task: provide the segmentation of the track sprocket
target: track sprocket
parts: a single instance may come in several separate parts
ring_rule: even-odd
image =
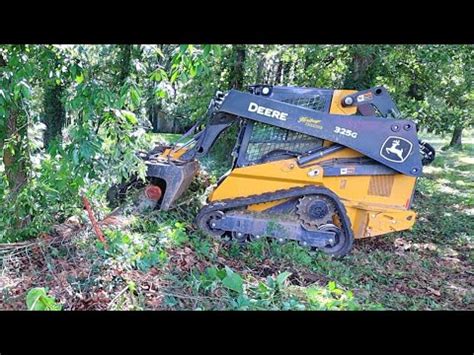
[[[310,231],[316,231],[322,225],[332,223],[333,219],[333,216],[336,212],[336,207],[333,201],[328,197],[321,195],[310,195],[300,198],[296,206],[296,213],[304,228]]]

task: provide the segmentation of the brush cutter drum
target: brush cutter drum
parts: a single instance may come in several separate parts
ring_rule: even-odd
[[[151,161],[146,163],[148,168],[147,171],[147,175],[150,179],[151,183],[160,187],[163,193],[159,208],[162,210],[168,210],[173,206],[175,202],[187,189],[196,175],[199,169],[199,163],[196,161],[183,162],[161,161]]]

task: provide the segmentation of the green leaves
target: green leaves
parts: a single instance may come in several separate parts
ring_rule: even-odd
[[[168,74],[163,68],[159,68],[152,72],[151,76],[150,74],[150,79],[156,81],[156,82],[160,82],[163,80],[168,80]]]
[[[106,255],[106,257],[111,258],[119,262],[127,269],[136,268],[144,272],[160,263],[164,262],[167,258],[166,252],[158,244],[157,238],[151,238],[145,234],[141,233],[127,233],[120,230],[105,230],[104,233],[108,242],[109,249],[105,250],[101,248],[100,252]]]
[[[191,78],[195,77],[197,73],[197,69],[193,64],[189,64],[189,66],[188,67]]]
[[[54,297],[49,296],[45,288],[31,288],[27,294],[26,298],[26,302],[28,310],[42,311],[45,310],[56,311],[62,309],[62,306],[55,301]]]
[[[291,273],[286,271],[282,273],[281,273],[276,277],[276,281],[278,286],[280,289],[284,287],[285,285],[285,283],[289,276],[291,276]]]
[[[363,308],[354,298],[352,291],[346,291],[338,287],[335,281],[330,281],[326,287],[313,286],[307,289],[306,290],[306,295],[311,309],[320,310],[359,310]],[[369,307],[377,310],[380,305],[374,304]]]
[[[208,44],[204,44],[206,45],[203,45],[203,54],[206,58],[208,56],[212,48],[212,46]]]
[[[226,274],[225,278],[222,281],[223,285],[229,289],[234,291],[240,294],[243,293],[243,281],[240,275],[234,272],[233,270],[226,266],[225,268]]]
[[[181,73],[177,70],[173,72],[171,76],[170,81],[171,83],[175,82],[178,77],[180,74]]]
[[[334,281],[330,281],[327,286],[328,290],[333,291],[335,291],[337,289],[336,284]]]
[[[134,125],[136,125],[138,123],[138,119],[136,117],[134,113],[126,110],[121,110],[121,114],[127,119],[127,121]]]
[[[129,124],[134,125],[138,124],[138,120],[136,116],[133,112],[127,110],[123,110],[113,109],[110,111],[114,113],[113,117],[109,116],[108,115],[106,120],[111,123],[113,123],[114,119],[119,121],[119,125],[122,124],[131,123]]]
[[[76,79],[74,79],[77,84],[81,84],[84,80],[84,73],[81,73],[74,78]]]
[[[185,45],[180,45],[179,48],[180,53],[183,54],[190,48],[193,46],[189,45],[183,44]]]
[[[211,45],[212,49],[214,55],[218,58],[222,55],[222,46],[220,45]]]
[[[166,91],[162,89],[157,89],[155,93],[155,97],[162,99],[164,99],[168,97],[168,95]]]
[[[14,89],[14,93],[15,99],[23,98],[27,99],[30,98],[31,94],[31,88],[28,83],[24,80],[21,80],[21,81],[17,83]]]
[[[131,87],[130,90],[130,94],[132,102],[135,107],[139,107],[140,103],[141,96],[140,95],[139,90],[135,87]]]
[[[275,309],[296,310],[312,309],[317,310],[348,310],[365,308],[355,300],[352,292],[344,290],[331,280],[325,288],[315,284],[309,287],[305,287],[288,284],[288,278],[292,275],[287,270],[274,276],[269,276],[264,280],[258,277],[250,275],[244,279],[241,275],[227,266],[220,268],[214,266],[206,268],[203,274],[192,271],[191,276],[191,282],[195,291],[204,292],[212,296],[216,294],[216,289],[220,286],[229,291],[219,293],[219,299],[223,302],[227,302],[233,309],[246,310],[271,310]]]

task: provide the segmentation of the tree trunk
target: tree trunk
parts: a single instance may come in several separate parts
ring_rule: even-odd
[[[66,114],[62,98],[64,90],[64,87],[55,84],[46,86],[43,101],[44,117],[43,121],[47,127],[44,136],[44,140],[45,148],[48,148],[53,140],[62,141],[62,129],[65,124]]]
[[[15,196],[19,192],[21,188],[27,181],[27,167],[29,159],[27,152],[27,143],[25,140],[27,137],[27,124],[19,119],[19,112],[15,110],[11,110],[7,118],[4,146],[3,155],[3,162],[8,183],[11,195]]]
[[[420,85],[419,85],[416,83],[412,83],[409,87],[409,89],[407,95],[409,97],[413,98],[418,101],[423,100],[424,96],[421,89]]]
[[[231,60],[225,64],[230,68],[229,81],[229,86],[231,89],[244,90],[245,77],[246,45],[232,45],[232,49],[230,59]],[[234,125],[229,128],[221,135],[212,148],[210,154],[213,155],[215,154],[216,160],[222,161],[223,166],[229,165],[232,160],[231,153],[236,141],[236,139],[238,132],[238,125]]]
[[[264,76],[265,58],[263,55],[262,56],[258,62],[256,70],[256,80],[255,84],[263,84]]]
[[[231,67],[229,85],[231,89],[243,90],[244,85],[244,77],[245,69],[244,64],[245,66],[246,52],[245,45],[234,45],[232,52],[233,64]]]
[[[290,66],[289,68],[288,75],[288,80],[287,84],[292,85],[296,84],[295,83],[295,76],[296,66],[296,62],[293,61]]]
[[[285,62],[287,63],[283,63],[282,74],[281,73],[280,84],[282,85],[286,85],[290,83],[290,73],[292,65],[292,62]]]
[[[119,64],[118,62],[119,68],[118,83],[119,87],[123,86],[125,83],[130,73],[131,69],[131,52],[132,48],[131,45],[120,45],[119,48],[120,48],[119,57]]]
[[[283,70],[283,62],[280,60],[279,59],[276,69],[275,76],[273,81],[274,85],[280,84],[281,82]]]
[[[461,147],[462,145],[462,135],[463,127],[455,127],[450,144],[448,145],[451,147]]]
[[[371,81],[368,71],[369,67],[373,63],[375,59],[373,55],[368,53],[365,48],[357,47],[352,50],[352,61],[350,65],[349,70],[345,78],[344,87],[350,89],[362,90],[366,89],[370,87]]]
[[[179,120],[175,117],[168,117],[162,109],[161,104],[152,102],[147,105],[147,111],[149,120],[152,124],[154,133],[182,133],[183,128],[180,124]]]

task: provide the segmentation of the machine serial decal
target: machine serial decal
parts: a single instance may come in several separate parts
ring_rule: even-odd
[[[387,160],[397,163],[403,163],[407,159],[411,152],[414,145],[409,141],[401,137],[393,136],[389,136],[386,140],[382,146],[380,151],[380,155]]]
[[[357,102],[361,102],[368,101],[372,100],[373,96],[371,92],[370,92],[357,96]]]
[[[356,139],[358,135],[358,133],[348,129],[337,126],[336,126],[334,130],[334,133],[340,134],[346,136]]]
[[[303,123],[304,125],[319,129],[323,129],[323,126],[320,124],[321,120],[318,120],[308,117],[303,116],[298,119],[299,124],[300,123]]]
[[[340,174],[343,175],[351,175],[355,173],[355,168],[353,167],[350,167],[346,168],[340,168]]]
[[[253,102],[250,102],[248,109],[249,112],[254,112],[258,114],[266,116],[271,118],[275,118],[279,120],[286,121],[288,114],[288,113],[283,112],[262,106],[259,105]]]

